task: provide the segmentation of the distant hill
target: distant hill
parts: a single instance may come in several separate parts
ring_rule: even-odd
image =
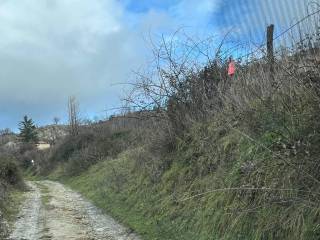
[[[65,125],[49,125],[47,126],[39,127],[37,130],[39,139],[39,143],[40,142],[51,144],[55,144],[56,140],[64,138],[68,133],[68,127]],[[20,142],[19,138],[19,134],[11,132],[5,132],[1,134],[0,135],[0,146],[6,146],[11,147],[15,146]]]
[[[49,126],[39,127],[37,130],[40,143],[41,142],[49,143],[50,144],[54,144],[58,138],[59,139],[64,138],[68,133],[68,127],[65,125],[47,125]]]

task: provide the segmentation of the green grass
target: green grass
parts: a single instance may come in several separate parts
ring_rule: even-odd
[[[156,212],[154,208],[158,193],[147,188],[141,188],[141,186],[148,184],[148,181],[136,175],[130,174],[132,163],[128,158],[127,154],[123,154],[119,158],[112,161],[105,161],[93,167],[87,172],[78,177],[68,180],[67,183],[73,188],[79,191],[99,207],[103,209],[124,224],[136,231],[147,239],[174,239],[172,234],[176,229],[170,225],[176,225],[169,219],[164,219],[160,220],[157,216],[151,212]],[[117,184],[118,180],[122,184]],[[113,172],[116,168],[116,173]]]
[[[52,196],[49,195],[50,192],[48,187],[38,182],[36,182],[36,183],[39,188],[41,192],[41,197],[42,205],[46,207],[47,207],[52,197]]]
[[[11,229],[15,222],[20,211],[20,208],[22,204],[26,199],[25,193],[23,190],[19,189],[13,189],[11,190],[10,190],[8,195],[5,199],[4,203],[2,205],[2,211],[4,219],[6,220],[10,227]]]
[[[122,223],[135,231],[147,240],[173,240],[177,239],[198,240],[270,240],[277,239],[281,240],[320,239],[320,189],[319,180],[320,130],[319,105],[310,102],[304,92],[298,100],[294,109],[287,110],[278,102],[273,103],[275,110],[264,103],[254,102],[253,111],[243,112],[239,116],[232,112],[225,112],[214,117],[212,121],[197,123],[176,140],[174,150],[158,154],[151,151],[148,145],[139,146],[114,155],[108,155],[105,159],[78,173],[78,176],[67,176],[63,163],[49,176],[64,182],[81,193],[99,207]],[[226,118],[230,124],[226,124]],[[123,137],[119,135],[116,139]]]
[[[20,209],[20,206],[25,199],[24,190],[25,190],[25,186],[21,175],[20,170],[16,161],[12,156],[0,155],[0,193],[2,194],[0,197],[0,238],[6,236],[3,236],[3,231],[5,235],[8,229],[1,221],[7,222],[9,224],[9,228],[11,228],[16,219]]]
[[[144,167],[137,168],[135,159],[143,149],[139,148],[124,152],[114,159],[101,162],[92,167],[78,176],[64,179],[67,184],[84,195],[99,207],[112,216],[138,233],[145,239],[151,240],[162,239],[170,240],[179,239],[199,240],[234,239],[254,240],[265,239],[317,239],[320,233],[319,223],[320,208],[315,195],[309,197],[295,190],[301,188],[301,181],[306,178],[296,179],[301,173],[287,165],[282,158],[277,158],[262,146],[267,146],[271,148],[276,137],[272,134],[263,134],[253,142],[236,131],[228,130],[222,137],[220,130],[210,125],[197,125],[185,139],[181,139],[177,150],[173,155],[174,161],[155,183]],[[244,187],[259,187],[261,190],[222,190],[231,187]],[[247,173],[242,172],[243,166],[249,162],[254,163],[254,169]],[[286,189],[294,189],[293,191],[263,190],[263,188]],[[209,137],[211,150],[206,146]],[[294,161],[294,157],[290,156],[287,160]],[[57,171],[54,178],[59,178]],[[318,186],[313,190],[319,192]],[[219,191],[210,191],[215,189],[222,189]],[[192,197],[200,193],[204,195]],[[212,170],[207,172],[211,166]]]

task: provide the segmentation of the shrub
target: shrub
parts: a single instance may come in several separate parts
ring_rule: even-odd
[[[0,157],[0,182],[1,180],[4,184],[11,185],[18,185],[22,183],[23,182],[22,179],[20,171],[16,162],[15,159],[8,157]]]
[[[24,187],[23,186],[23,182],[21,174],[17,164],[14,158],[9,156],[2,155],[1,157],[0,155],[0,239],[7,239],[5,238],[8,233],[8,229],[5,223],[4,219],[3,212],[6,208],[6,206],[5,201],[6,201],[9,189],[13,187],[18,188]]]

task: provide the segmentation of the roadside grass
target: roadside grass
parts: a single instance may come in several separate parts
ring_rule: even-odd
[[[50,194],[49,196],[50,191],[48,187],[43,184],[42,184],[39,182],[35,182],[36,184],[39,188],[41,192],[41,201],[43,206],[48,207],[48,205],[52,197],[51,196]]]
[[[31,167],[28,168],[23,170],[22,175],[23,173],[23,178],[28,181],[37,181],[45,179],[44,177],[40,175],[35,173],[35,169],[34,169]]]
[[[90,200],[97,206],[102,209],[123,224],[137,232],[143,239],[154,240],[166,239],[171,240],[185,239],[196,240],[220,239],[215,231],[215,227],[212,223],[212,219],[217,213],[220,218],[223,213],[219,208],[219,204],[225,200],[222,196],[218,194],[202,199],[195,199],[181,203],[177,202],[169,192],[172,190],[173,179],[181,175],[178,171],[187,172],[179,164],[172,167],[170,171],[166,173],[162,182],[156,185],[152,184],[147,176],[143,176],[131,172],[134,166],[129,153],[124,153],[116,159],[102,162],[91,168],[86,172],[77,177],[70,178],[65,183],[82,194]],[[211,176],[193,183],[204,188],[210,185]],[[125,178],[118,189],[115,182],[114,170]],[[179,187],[178,191],[186,191],[190,186],[185,185]]]
[[[250,116],[250,127],[253,121],[260,124],[259,131],[253,130],[254,138],[249,135],[250,131],[246,129],[246,121],[235,127],[221,127],[219,121],[197,124],[182,138],[178,140],[176,151],[164,157],[173,159],[169,167],[157,178],[151,175],[154,165],[147,166],[151,160],[145,159],[142,166],[137,165],[141,157],[148,156],[142,146],[123,152],[115,158],[102,161],[76,176],[64,177],[63,181],[72,188],[78,191],[107,213],[142,236],[143,239],[154,240],[164,239],[169,240],[183,239],[194,240],[235,240],[286,239],[320,239],[320,225],[319,185],[314,182],[312,175],[303,174],[303,171],[313,174],[314,159],[320,154],[318,146],[320,135],[316,117],[306,124],[286,125],[287,129],[283,129],[283,123],[269,120],[269,115],[265,113],[266,109],[262,108],[255,116]],[[310,107],[306,116],[315,115],[317,108]],[[303,145],[297,143],[303,138],[310,143]],[[59,172],[54,172],[54,177],[59,180]],[[306,123],[307,118],[298,121]]]
[[[11,226],[13,225],[20,211],[21,204],[26,200],[25,191],[27,190],[19,190],[15,189],[10,192],[9,195],[5,201],[3,205],[4,205],[4,211],[3,211],[5,218]]]
[[[19,213],[21,204],[25,201],[25,195],[26,187],[24,183],[17,163],[15,158],[11,156],[7,155],[1,155],[0,158],[0,237],[6,237],[7,233],[12,227]]]
[[[82,168],[76,165],[86,161],[86,157],[77,158],[82,149],[75,150],[72,159],[60,159],[61,163],[49,177],[63,182],[81,193],[96,205],[147,240],[174,240],[178,239],[199,240],[278,240],[320,239],[320,182],[319,178],[320,132],[320,106],[313,96],[319,93],[311,94],[305,91],[305,87],[297,87],[293,96],[290,100],[290,106],[285,92],[274,94],[272,98],[259,99],[249,102],[245,108],[237,109],[226,107],[224,111],[205,121],[195,123],[175,138],[173,147],[167,147],[168,139],[157,136],[154,142],[140,141],[133,146],[128,144],[109,155],[107,154]],[[121,143],[129,140],[126,136],[114,135]],[[105,145],[110,149],[109,143],[115,138],[109,138]],[[85,149],[97,146],[88,145]]]

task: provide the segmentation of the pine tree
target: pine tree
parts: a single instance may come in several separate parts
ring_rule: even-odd
[[[36,131],[36,127],[34,124],[32,119],[27,117],[28,116],[24,116],[24,120],[19,123],[20,137],[24,143],[37,143],[38,141],[38,136]]]

